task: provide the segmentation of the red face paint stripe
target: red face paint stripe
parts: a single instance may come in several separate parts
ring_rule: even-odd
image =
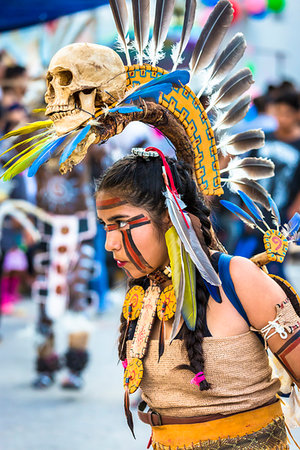
[[[128,222],[131,225],[146,223],[150,223],[150,220],[146,217],[145,216],[141,218],[136,220],[132,220]]]
[[[96,203],[97,210],[98,209],[109,209],[117,207],[128,203],[127,202],[126,200],[120,200],[122,199],[118,197],[110,199],[100,201],[99,199]]]
[[[109,225],[105,225],[104,229],[108,232],[111,231],[113,231],[119,229],[119,224],[113,224]]]
[[[144,270],[146,268],[145,267],[141,262],[138,257],[133,250],[129,241],[128,236],[125,230],[124,231],[122,230],[123,241],[125,250],[127,255],[130,259],[133,264],[134,264],[136,268],[140,270]]]

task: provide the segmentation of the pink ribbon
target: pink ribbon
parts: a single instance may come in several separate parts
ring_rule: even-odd
[[[203,373],[204,372],[199,372],[199,374],[198,372],[192,380],[191,379],[191,384],[197,385],[199,386],[201,382],[205,380],[206,379]]]
[[[122,360],[122,365],[125,371],[126,367],[127,369],[128,363],[127,359],[126,358],[123,362]]]

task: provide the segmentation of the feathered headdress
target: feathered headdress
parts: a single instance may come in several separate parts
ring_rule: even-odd
[[[149,40],[150,20],[150,0],[133,0],[132,6],[135,40],[133,45],[128,46],[129,14],[125,0],[110,0],[110,4],[127,63],[125,67],[114,51],[94,44],[74,44],[57,53],[51,61],[47,75],[46,112],[48,120],[36,122],[7,134],[3,139],[25,134],[36,133],[22,141],[24,150],[10,160],[3,178],[7,180],[29,167],[29,176],[33,176],[41,165],[53,157],[60,155],[59,166],[61,173],[65,173],[82,160],[91,144],[104,142],[114,135],[120,133],[131,121],[141,121],[156,127],[173,143],[178,158],[189,162],[194,168],[195,178],[204,195],[220,195],[224,192],[221,183],[226,184],[233,190],[245,190],[255,200],[260,194],[260,188],[254,180],[273,175],[273,166],[268,160],[247,158],[239,159],[243,153],[263,146],[264,136],[262,130],[252,130],[232,136],[224,135],[223,131],[234,125],[244,117],[250,104],[250,96],[245,93],[253,82],[250,69],[242,69],[231,75],[232,71],[243,55],[246,45],[243,35],[238,32],[222,50],[222,43],[233,18],[233,9],[229,0],[220,0],[214,8],[195,45],[190,61],[184,61],[189,70],[177,70],[190,37],[195,18],[196,0],[186,0],[181,37],[172,49],[173,70],[169,73],[157,64],[163,55],[163,48],[174,10],[175,0],[156,0],[152,38]],[[81,69],[87,78],[73,88],[75,72],[57,63],[61,54],[65,60],[79,52]],[[97,84],[95,76],[97,70],[101,75],[101,55],[104,48],[112,52],[105,61],[111,61],[110,77],[105,74]],[[218,154],[222,151],[225,155],[240,157],[232,159],[228,167],[220,171]],[[195,94],[187,85],[193,77],[203,81],[199,94]],[[60,108],[56,93],[61,86],[69,95]],[[16,149],[22,143],[16,143],[6,151]],[[130,63],[135,57],[137,64]],[[205,103],[200,102],[205,95]]]

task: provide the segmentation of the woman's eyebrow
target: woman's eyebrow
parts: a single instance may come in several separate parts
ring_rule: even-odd
[[[127,215],[119,215],[121,214],[117,215],[107,218],[109,219],[106,220],[110,221],[114,221],[118,219],[128,218],[131,216]]]

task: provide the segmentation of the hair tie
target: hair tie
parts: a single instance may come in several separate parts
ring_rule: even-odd
[[[128,363],[127,359],[126,359],[122,361],[122,365],[124,369],[124,371],[127,367]]]
[[[205,377],[203,372],[198,372],[192,379],[190,383],[195,385],[199,386],[201,382],[206,380],[206,377]]]
[[[131,153],[135,156],[139,156],[145,159],[145,160],[149,160],[152,157],[159,157],[159,156],[158,152],[154,151],[147,151],[147,149],[135,147],[136,148],[132,148]]]

